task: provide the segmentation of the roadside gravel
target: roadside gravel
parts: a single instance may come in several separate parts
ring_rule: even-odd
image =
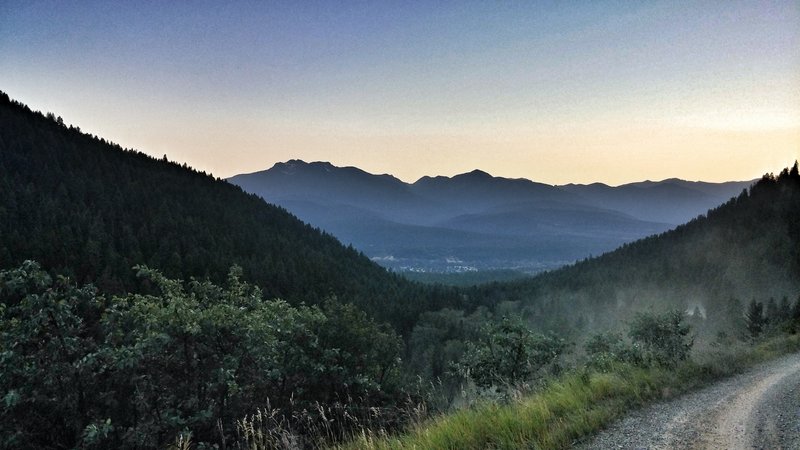
[[[757,449],[800,449],[800,353],[787,356],[751,369],[744,373],[674,399],[643,408],[620,420],[586,442],[575,447],[582,450],[639,449],[665,450],[670,449],[724,449],[728,450]]]

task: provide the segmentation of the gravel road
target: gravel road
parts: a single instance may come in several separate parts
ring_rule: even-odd
[[[583,450],[638,449],[723,449],[730,450],[753,449],[775,450],[784,449],[800,449],[800,354],[794,354],[762,365],[742,374],[672,400],[656,404],[637,411],[617,422],[587,442],[576,447]]]

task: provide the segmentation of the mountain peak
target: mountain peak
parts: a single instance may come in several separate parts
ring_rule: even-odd
[[[298,167],[304,167],[308,164],[305,161],[293,159],[286,162],[279,162],[274,164],[272,168],[265,172],[276,171],[288,175],[293,175],[297,171]]]
[[[329,162],[323,161],[307,162],[300,159],[291,159],[285,162],[279,162],[274,164],[270,171],[276,171],[288,175],[293,175],[299,171],[304,171],[321,170],[325,172],[329,172],[337,168]]]
[[[477,178],[484,179],[493,178],[493,176],[486,172],[479,169],[474,169],[472,171],[454,176],[453,178],[462,177],[466,177],[470,178],[479,179]]]

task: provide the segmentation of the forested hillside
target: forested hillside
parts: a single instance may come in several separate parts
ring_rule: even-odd
[[[7,268],[31,258],[44,267],[81,283],[91,282],[107,293],[124,293],[138,287],[132,266],[144,263],[174,278],[199,277],[221,282],[233,264],[243,267],[245,279],[258,285],[268,298],[278,297],[294,303],[316,304],[328,297],[337,296],[343,301],[352,302],[401,328],[414,319],[415,312],[433,298],[444,299],[446,295],[433,295],[384,270],[352,248],[343,247],[335,238],[315,230],[281,209],[222,180],[165,159],[156,159],[64,125],[60,117],[34,112],[0,92],[0,263]]]
[[[292,439],[318,439],[309,424],[320,423],[320,411],[335,411],[357,418],[371,407],[393,408],[414,397],[412,379],[402,365],[405,347],[400,337],[408,335],[420,312],[462,303],[455,289],[424,287],[390,274],[353,249],[225,181],[163,159],[157,159],[86,134],[52,114],[35,112],[0,93],[0,394],[5,402],[0,415],[0,448],[165,448],[184,435],[200,445],[224,445],[237,433],[237,420],[266,407],[281,408],[277,418],[298,427]],[[348,429],[338,424],[322,440],[331,440]]]
[[[650,308],[678,308],[692,311],[697,307],[708,323],[722,329],[740,319],[744,304],[752,299],[795,297],[800,290],[800,178],[796,162],[792,169],[784,169],[778,176],[766,175],[749,190],[703,216],[663,234],[642,239],[602,256],[527,280],[478,288],[473,294],[490,302],[513,302],[509,306],[520,311],[542,326],[578,329],[580,334],[588,329],[610,327],[639,310]]]

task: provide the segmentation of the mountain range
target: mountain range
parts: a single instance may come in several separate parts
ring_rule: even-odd
[[[555,186],[524,179],[496,177],[479,170],[453,176],[423,177],[411,184],[389,175],[376,175],[354,167],[338,167],[326,162],[290,160],[263,171],[230,177],[228,181],[274,204],[282,206],[301,219],[332,234],[346,244],[351,244],[384,267],[404,271],[455,272],[511,268],[530,273],[554,268],[614,249],[622,244],[671,229],[719,205],[748,187],[753,181],[717,183],[694,182],[677,179],[632,183],[614,187],[599,183]]]

